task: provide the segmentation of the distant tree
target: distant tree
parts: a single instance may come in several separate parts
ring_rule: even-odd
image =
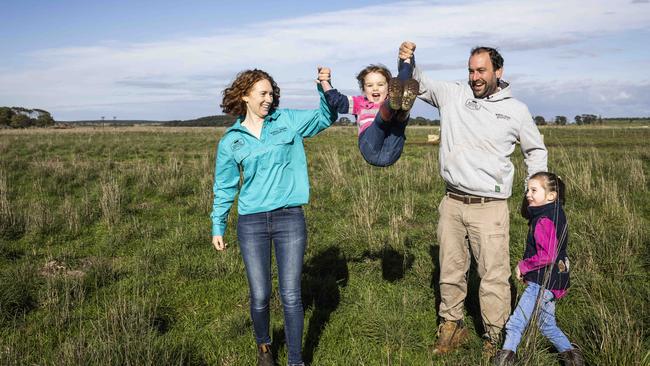
[[[597,116],[592,114],[583,114],[581,115],[582,123],[585,124],[595,124],[597,121]]]
[[[11,124],[11,120],[14,114],[15,114],[13,110],[11,108],[7,107],[0,107],[0,126],[8,126]]]
[[[17,113],[12,116],[11,120],[10,125],[13,128],[26,128],[30,126],[32,121],[27,115],[21,113]]]
[[[538,125],[546,125],[546,122],[543,116],[535,116],[534,119],[535,124]]]
[[[556,116],[555,119],[555,124],[558,125],[566,125],[567,123],[567,117],[565,116]]]
[[[574,118],[574,119],[577,125],[581,125],[583,124],[582,117],[583,116],[577,115]]]
[[[36,120],[36,126],[40,127],[44,127],[53,126],[55,122],[50,113],[43,111],[41,111],[41,112]]]

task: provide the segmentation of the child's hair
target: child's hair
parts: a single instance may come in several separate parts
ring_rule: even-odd
[[[356,78],[357,78],[360,89],[363,91],[365,82],[365,77],[370,73],[374,72],[379,73],[385,77],[388,82],[392,77],[391,73],[387,67],[381,64],[371,64],[366,67],[360,71]]]
[[[563,181],[559,176],[554,173],[541,171],[543,172],[538,172],[532,175],[529,180],[535,179],[539,180],[542,184],[543,188],[548,192],[556,192],[557,196],[556,200],[560,202],[563,206],[565,202],[565,185]],[[528,208],[528,202],[525,195],[524,195],[521,207],[521,214],[523,218],[530,219],[527,208]]]
[[[546,191],[551,192],[557,192],[557,199],[563,206],[565,202],[565,184],[559,176],[554,173],[548,172],[537,172],[530,177],[530,179],[537,179],[541,181],[543,186]]]

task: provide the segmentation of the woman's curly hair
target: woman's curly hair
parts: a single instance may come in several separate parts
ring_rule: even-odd
[[[256,82],[266,79],[270,82],[273,90],[273,101],[270,110],[274,110],[279,106],[280,96],[280,89],[270,75],[264,71],[257,69],[247,70],[238,73],[235,79],[230,86],[223,90],[223,99],[220,106],[223,112],[237,117],[245,115],[247,111],[245,102],[241,99],[248,94]]]
[[[382,75],[386,78],[386,81],[389,81],[392,77],[391,73],[387,67],[381,64],[371,64],[366,67],[360,71],[356,78],[357,78],[358,83],[362,92],[364,90],[365,78],[368,74],[374,72],[378,73]]]

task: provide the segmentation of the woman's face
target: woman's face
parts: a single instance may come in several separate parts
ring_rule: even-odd
[[[271,83],[266,79],[262,79],[253,84],[247,95],[241,98],[246,103],[247,111],[247,115],[257,117],[262,119],[267,116],[273,103],[273,89]]]
[[[364,78],[364,88],[363,86],[364,93],[367,99],[375,103],[379,103],[383,102],[386,98],[388,93],[388,82],[385,76],[380,73],[376,72],[369,72]]]

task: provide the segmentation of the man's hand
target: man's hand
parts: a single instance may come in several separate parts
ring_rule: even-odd
[[[217,235],[212,237],[212,243],[216,250],[221,251],[225,250],[227,247],[228,246],[224,241],[222,236]]]
[[[402,60],[408,60],[412,58],[414,54],[416,48],[416,44],[412,42],[408,41],[404,41],[400,46],[399,51],[399,58]]]

